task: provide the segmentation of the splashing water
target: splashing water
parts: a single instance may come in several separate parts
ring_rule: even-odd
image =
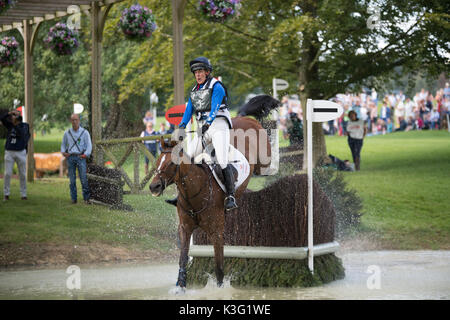
[[[340,254],[347,273],[345,279],[333,282],[323,286],[308,288],[236,288],[232,286],[229,278],[224,279],[224,287],[217,287],[215,279],[211,274],[205,287],[188,287],[182,295],[174,290],[178,268],[176,264],[119,265],[106,267],[90,266],[81,266],[81,290],[69,290],[66,285],[69,276],[64,269],[5,271],[0,272],[0,299],[148,299],[157,300],[161,299],[176,300],[234,300],[270,299],[279,300],[321,299],[450,299],[450,251],[369,251],[365,252],[353,252]]]

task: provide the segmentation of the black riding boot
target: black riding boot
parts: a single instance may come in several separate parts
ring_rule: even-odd
[[[224,202],[225,209],[228,211],[234,209],[238,207],[234,196],[235,190],[234,175],[232,169],[232,165],[228,164],[226,168],[222,170],[225,182],[226,194],[227,195]]]
[[[172,199],[166,199],[165,202],[172,205],[177,206],[178,197],[176,197]]]

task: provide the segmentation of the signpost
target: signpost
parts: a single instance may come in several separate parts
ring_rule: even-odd
[[[312,144],[312,122],[325,122],[340,117],[344,110],[339,104],[325,100],[316,100],[308,99],[306,109],[307,119],[307,163],[308,185],[308,265],[311,272],[314,273],[314,266],[313,262],[314,257],[313,244],[313,170],[313,162],[312,155],[313,151]]]
[[[284,90],[288,88],[289,86],[288,82],[282,79],[273,78],[273,97],[276,99],[278,99],[278,90]]]
[[[179,125],[183,117],[186,107],[185,103],[181,105],[178,105],[171,108],[166,112],[165,117],[168,122],[174,125]]]

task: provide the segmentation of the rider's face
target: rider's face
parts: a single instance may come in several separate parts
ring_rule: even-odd
[[[198,84],[203,84],[206,80],[207,77],[209,73],[208,71],[201,69],[202,70],[198,70],[194,71],[194,75]]]

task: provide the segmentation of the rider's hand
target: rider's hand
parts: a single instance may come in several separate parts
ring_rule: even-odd
[[[209,129],[210,125],[211,124],[205,123],[202,127],[202,134],[203,136],[208,129]]]
[[[180,129],[185,129],[186,128],[186,124],[182,123],[180,123],[179,128]]]

